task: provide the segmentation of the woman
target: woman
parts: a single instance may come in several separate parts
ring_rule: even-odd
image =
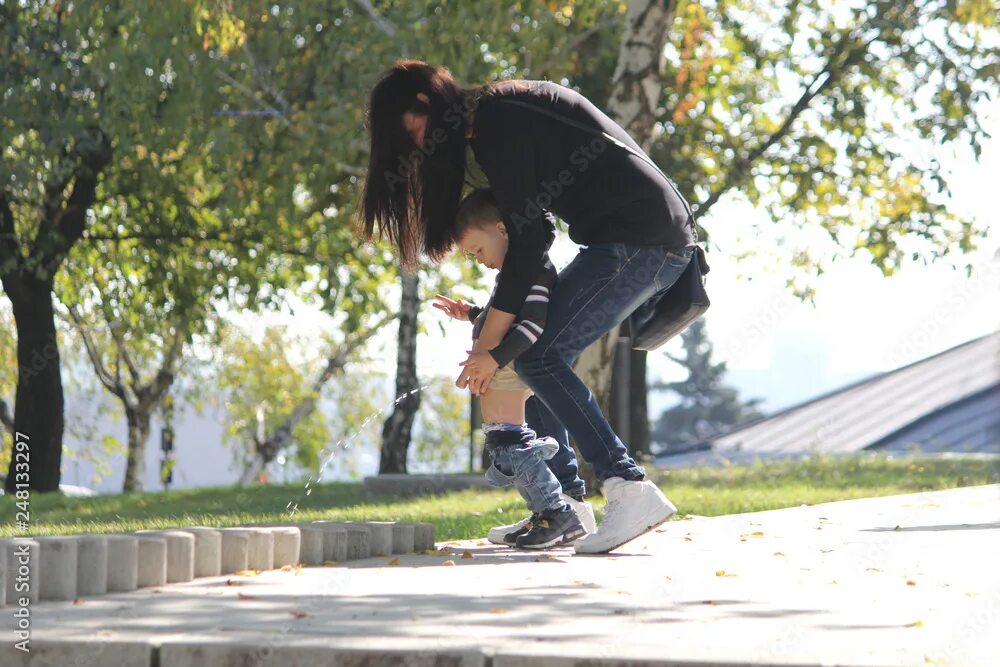
[[[561,273],[549,301],[548,325],[535,343],[514,362],[516,372],[535,393],[526,406],[527,424],[541,436],[555,437],[561,448],[548,463],[567,495],[581,501],[586,491],[567,435],[571,433],[585,460],[592,464],[608,501],[601,526],[573,544],[577,553],[607,553],[669,519],[676,507],[643,474],[572,367],[583,350],[620,324],[634,310],[665,293],[687,266],[694,248],[693,222],[686,202],[653,166],[625,149],[562,120],[567,119],[601,131],[641,153],[641,149],[627,133],[578,92],[548,81],[504,81],[472,87],[458,86],[447,69],[414,60],[400,60],[380,78],[371,95],[368,120],[372,153],[360,207],[364,238],[371,240],[376,229],[398,247],[403,267],[414,267],[421,252],[435,262],[446,257],[455,243],[451,230],[466,174],[466,149],[469,145],[494,194],[508,232],[509,249],[499,273],[491,311],[456,384],[480,395],[497,369],[488,351],[497,345],[511,325],[541,267],[556,214],[566,223],[570,239],[585,247]],[[527,520],[490,530],[491,542],[524,525]]]

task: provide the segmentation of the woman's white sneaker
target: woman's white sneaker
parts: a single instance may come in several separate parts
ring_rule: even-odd
[[[604,483],[604,493],[608,500],[604,513],[604,518],[597,530],[577,540],[574,544],[575,551],[579,553],[606,553],[626,543],[668,520],[676,512],[676,508],[650,480],[629,481],[619,477],[608,477]]]
[[[596,529],[596,521],[592,503],[585,501],[578,501],[565,493],[561,493],[561,496],[576,513],[587,533],[593,533]]]

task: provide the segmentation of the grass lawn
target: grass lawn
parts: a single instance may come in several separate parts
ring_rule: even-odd
[[[138,529],[199,525],[222,526],[289,520],[286,504],[297,503],[296,522],[316,519],[414,521],[435,523],[437,540],[484,537],[490,526],[517,521],[527,514],[522,498],[513,490],[471,490],[414,498],[369,495],[359,483],[330,482],[315,486],[307,496],[301,484],[206,488],[86,498],[69,498],[53,494],[32,494],[30,501],[30,528],[23,532],[15,525],[15,499],[11,496],[0,497],[0,537],[124,532]],[[678,507],[677,520],[688,514],[708,516],[765,510],[864,497],[891,495],[964,486],[1000,483],[1000,460],[948,460],[924,458],[892,458],[879,454],[844,458],[827,457],[718,468],[690,468],[663,470],[647,466],[647,473]],[[589,497],[596,510],[604,506],[603,496]]]

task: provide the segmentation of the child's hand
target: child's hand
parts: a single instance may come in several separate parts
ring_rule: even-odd
[[[476,395],[484,394],[498,367],[497,362],[489,352],[468,350],[469,357],[459,365],[465,367],[457,385],[461,388],[465,385],[469,386],[471,392]]]
[[[471,305],[463,302],[462,300],[453,300],[445,296],[439,294],[434,297],[439,301],[432,304],[433,306],[443,311],[450,316],[456,319],[468,320],[468,314],[471,309]]]

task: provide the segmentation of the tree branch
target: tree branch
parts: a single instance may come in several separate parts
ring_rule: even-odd
[[[397,318],[399,314],[390,314],[386,313],[374,326],[355,335],[351,341],[346,343],[334,356],[329,358],[326,367],[314,383],[313,390],[317,393],[334,373],[342,369],[346,365],[348,357],[358,348],[365,343],[383,327]]]
[[[102,383],[111,393],[127,403],[126,392],[119,379],[113,378],[104,365],[96,346],[90,335],[87,325],[74,306],[66,305],[68,311],[83,341],[95,372]]]
[[[11,207],[5,193],[0,190],[0,266],[9,257],[17,258],[19,265],[21,260],[20,247],[20,243],[16,231],[15,223]]]
[[[150,387],[150,393],[153,400],[159,403],[174,381],[177,361],[184,344],[184,338],[181,333],[181,328],[175,326],[171,342],[167,349],[163,363]]]
[[[96,196],[96,189],[99,175],[110,162],[112,157],[112,150],[109,138],[98,128],[94,141],[87,142],[86,138],[77,140],[81,147],[77,149],[81,160],[74,174],[72,191],[66,203],[53,218],[43,220],[32,253],[37,254],[50,279],[72,247],[83,235],[86,223],[86,215]]]
[[[264,107],[269,111],[273,111],[278,113],[278,117],[283,121],[286,126],[290,126],[291,122],[284,114],[285,112],[276,108],[265,100],[258,92],[251,89],[238,81],[220,69],[216,69],[216,75]]]
[[[369,0],[356,0],[356,2],[369,16],[375,24],[377,28],[391,39],[395,39],[398,33],[392,23],[377,13]]]
[[[790,110],[781,126],[762,143],[745,157],[736,161],[732,168],[728,170],[722,183],[709,197],[706,201],[694,208],[698,216],[704,215],[728,190],[740,184],[746,179],[753,164],[773,146],[786,136],[794,123],[809,106],[813,100],[829,87],[838,77],[838,72],[846,68],[852,61],[866,52],[873,39],[854,49],[847,49],[848,45],[856,40],[856,34],[861,30],[858,28],[842,38],[822,70],[814,76],[802,94]]]
[[[544,77],[549,69],[557,62],[564,61],[567,55],[575,51],[588,39],[602,30],[615,25],[620,21],[619,17],[615,16],[596,23],[592,26],[578,34],[563,47],[554,50],[538,69],[537,71],[531,70],[531,77],[534,79],[540,79]]]
[[[118,350],[120,356],[124,361],[127,367],[134,386],[138,386],[141,382],[141,375],[138,368],[129,353],[125,342],[119,331],[117,326],[113,323],[109,323],[109,330]]]
[[[194,241],[210,241],[234,245],[242,248],[249,244],[266,244],[270,241],[262,238],[240,237],[229,239],[221,238],[222,231],[197,235],[189,234],[130,233],[126,234],[105,234],[85,233],[83,240],[106,241],[112,241],[116,242],[130,240],[175,242],[187,240]],[[284,254],[303,257],[324,264],[325,260],[308,251],[291,248],[278,248],[277,252]]]
[[[329,357],[326,366],[313,383],[311,395],[297,405],[289,416],[257,449],[267,463],[290,441],[292,432],[297,425],[315,409],[318,394],[327,381],[336,373],[343,369],[351,353],[366,342],[383,327],[397,318],[398,314],[385,314],[375,325],[364,331],[360,332],[338,350],[336,354]]]

